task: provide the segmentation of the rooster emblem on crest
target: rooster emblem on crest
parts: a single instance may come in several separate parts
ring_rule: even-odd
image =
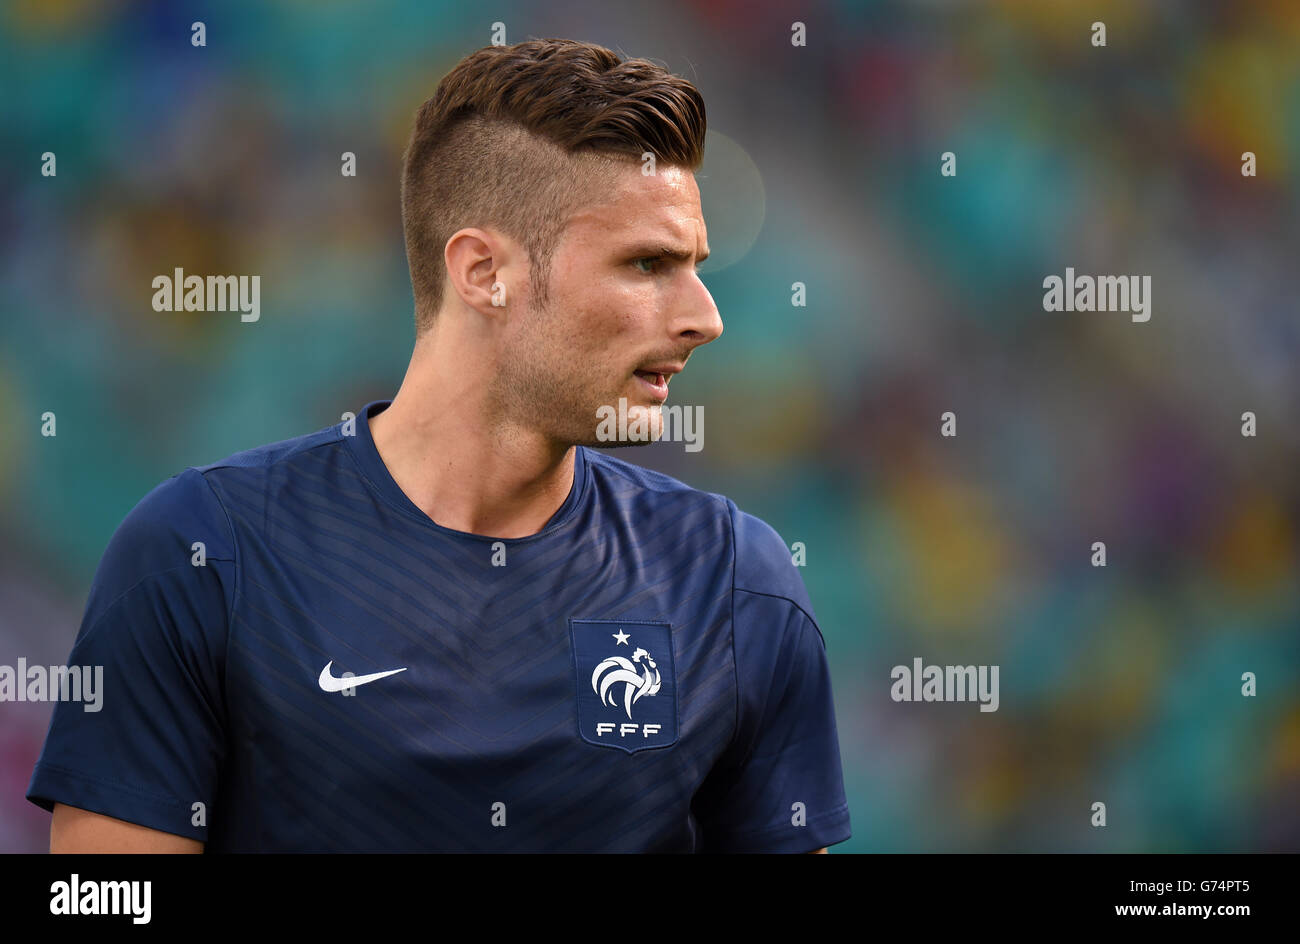
[[[656,694],[661,688],[661,677],[656,664],[648,651],[642,648],[637,648],[630,659],[620,656],[612,656],[601,662],[595,669],[592,676],[592,688],[599,696],[602,703],[612,707],[618,707],[613,689],[619,682],[624,683],[623,706],[630,720],[632,705],[643,696]]]

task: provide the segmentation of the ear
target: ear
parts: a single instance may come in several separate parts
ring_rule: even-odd
[[[449,285],[467,306],[490,317],[508,306],[512,292],[519,290],[520,279],[527,279],[526,254],[508,237],[491,228],[464,228],[452,235],[444,248],[444,257]]]

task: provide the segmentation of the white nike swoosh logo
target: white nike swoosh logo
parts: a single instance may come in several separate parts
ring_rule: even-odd
[[[398,669],[348,678],[338,678],[331,675],[330,671],[332,660],[323,669],[318,679],[319,687],[323,690],[329,692],[336,692],[364,684],[405,671],[406,667]]]

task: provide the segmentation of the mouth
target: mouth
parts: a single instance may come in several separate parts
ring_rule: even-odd
[[[660,371],[636,370],[635,375],[650,394],[664,401],[668,395],[668,374]]]

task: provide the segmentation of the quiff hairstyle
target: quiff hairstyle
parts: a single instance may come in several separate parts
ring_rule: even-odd
[[[643,58],[623,59],[603,46],[563,39],[534,39],[507,46],[487,46],[465,57],[443,78],[433,96],[420,107],[404,157],[401,194],[403,228],[415,303],[417,337],[430,327],[441,305],[447,281],[443,250],[453,233],[466,226],[494,227],[524,245],[531,263],[530,289],[539,305],[548,299],[550,258],[572,214],[593,201],[608,180],[610,168],[653,154],[655,163],[697,171],[702,164],[706,123],[704,99],[692,83]]]

